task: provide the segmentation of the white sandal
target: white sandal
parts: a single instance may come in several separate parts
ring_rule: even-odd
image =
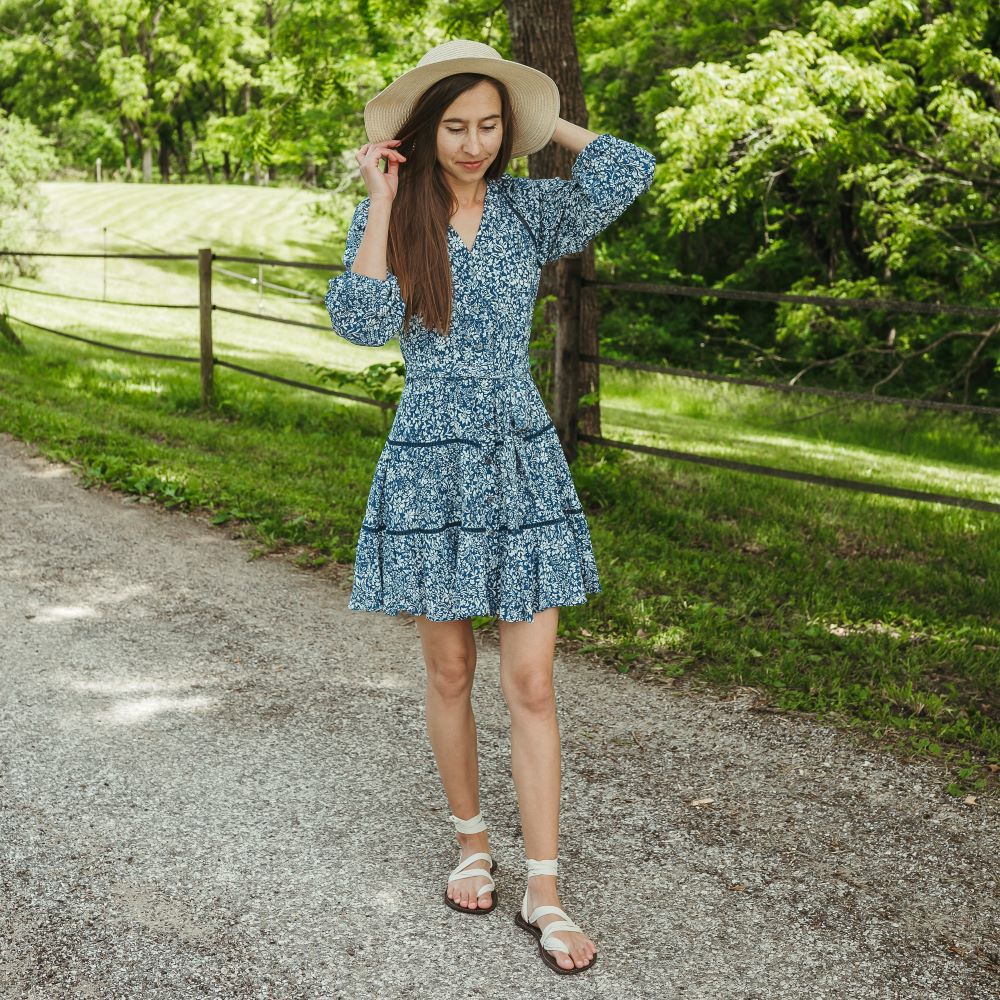
[[[490,854],[486,852],[476,852],[463,859],[449,876],[449,883],[472,877],[483,877],[489,879],[489,885],[481,886],[477,892],[477,899],[485,893],[492,893],[493,898],[490,907],[478,906],[474,909],[462,905],[450,898],[445,889],[444,896],[445,903],[451,908],[460,912],[470,914],[486,914],[495,909],[497,902],[496,888],[491,875],[498,869]],[[450,813],[449,817],[455,825],[457,832],[467,834],[481,832],[487,828],[480,812],[466,821]],[[468,868],[476,859],[488,862],[490,866],[489,870],[482,868]]]
[[[572,921],[560,907],[549,905],[536,906],[529,915],[527,911],[528,891],[526,887],[521,910],[515,914],[515,923],[533,935],[539,942],[539,952],[544,962],[560,974],[570,974],[583,972],[593,968],[597,958],[596,953],[586,966],[564,968],[552,957],[551,952],[561,952],[570,953],[570,949],[565,942],[553,935],[559,931],[571,931],[583,933],[582,928]],[[538,875],[558,875],[558,859],[542,860],[526,859],[528,878]],[[548,914],[558,915],[561,919],[549,922],[543,929],[534,923],[542,916]]]

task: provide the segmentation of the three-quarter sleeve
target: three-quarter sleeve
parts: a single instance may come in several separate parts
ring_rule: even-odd
[[[650,151],[608,133],[601,133],[587,144],[576,156],[569,178],[513,178],[513,192],[532,220],[539,264],[545,264],[581,250],[614,221],[643,193],[651,187],[656,160]]]
[[[405,306],[396,276],[387,268],[387,278],[383,280],[350,271],[351,266],[358,252],[367,222],[370,198],[365,198],[355,210],[348,234],[343,259],[345,271],[329,281],[325,302],[334,332],[352,342],[364,346],[382,346],[401,332],[405,314]]]

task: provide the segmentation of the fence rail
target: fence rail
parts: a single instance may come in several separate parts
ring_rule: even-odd
[[[196,255],[152,253],[109,253],[4,251],[0,254],[49,257],[183,260],[198,261],[199,300],[197,304],[148,303],[98,299],[2,283],[0,288],[112,305],[200,309],[200,350],[198,356],[186,356],[131,348],[61,331],[10,315],[12,321],[52,334],[112,350],[159,359],[200,364],[203,403],[214,404],[213,370],[218,366],[301,389],[395,410],[396,404],[304,382],[228,361],[214,355],[212,317],[215,311],[302,328],[329,331],[329,324],[317,324],[216,305],[212,300],[212,261],[223,261],[320,270],[343,270],[343,264],[294,261],[256,257],[217,254],[205,247]],[[802,472],[606,438],[577,431],[574,426],[572,440],[749,473],[893,497],[1000,513],[1000,503]],[[575,360],[680,377],[751,386],[767,390],[833,397],[855,401],[997,415],[1000,407],[913,399],[790,384],[760,379],[710,373],[584,353],[576,349]],[[956,306],[905,302],[901,300],[859,300],[662,284],[594,281],[578,276],[579,285],[638,292],[797,302],[844,308],[892,308],[904,311],[962,313],[1000,318],[1000,309],[977,306]],[[531,355],[553,357],[560,349],[528,349]]]
[[[580,353],[579,360],[597,364],[626,368],[690,379],[750,386],[778,392],[831,397],[878,404],[889,404],[915,408],[1000,415],[1000,407],[856,392],[729,375],[617,358]],[[156,308],[199,309],[199,303],[185,304],[136,302],[79,296],[3,283],[1,287],[32,294],[37,294],[102,304]],[[659,293],[659,289],[677,290],[677,294],[704,293],[707,289],[697,286],[654,285],[643,283],[595,282],[581,278],[582,284],[608,288]],[[329,330],[328,324],[317,324],[222,306],[213,305],[213,310],[247,317],[253,319],[309,329]],[[321,264],[213,254],[213,260],[243,261],[251,263],[334,270],[343,270],[343,264]],[[63,257],[155,257],[159,255],[46,253],[22,251],[0,251],[11,254]],[[708,290],[722,297],[740,297],[765,294],[771,300],[800,299],[802,296],[782,296],[777,293],[739,292],[735,290]],[[820,297],[809,297],[810,301],[826,305],[860,302],[896,303],[898,300],[848,300]],[[976,306],[963,307],[957,306],[953,309],[994,314],[1000,319],[1000,311]],[[198,259],[194,257],[179,258],[175,255],[165,255],[167,259]],[[543,354],[547,352],[531,348],[532,353]],[[322,301],[324,296],[315,296],[315,301]],[[926,304],[908,303],[918,307]]]

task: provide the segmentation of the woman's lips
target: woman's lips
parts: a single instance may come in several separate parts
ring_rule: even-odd
[[[467,169],[472,170],[476,169],[485,161],[481,160],[473,163],[464,162],[460,161],[461,165]]]

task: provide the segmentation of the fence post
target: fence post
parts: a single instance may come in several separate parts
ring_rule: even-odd
[[[554,366],[554,398],[555,424],[567,461],[573,461],[577,453],[580,359],[581,317],[580,313],[581,295],[582,253],[565,256],[558,264],[562,272],[558,281],[559,290]]]
[[[203,406],[210,407],[214,405],[214,369],[212,311],[212,263],[213,253],[211,248],[200,248],[198,252],[200,338],[201,401]]]

